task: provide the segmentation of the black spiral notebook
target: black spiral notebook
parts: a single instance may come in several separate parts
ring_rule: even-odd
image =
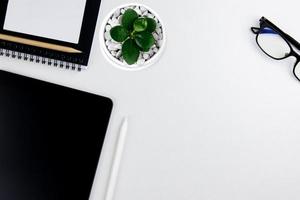
[[[20,59],[31,62],[35,62],[73,70],[79,70],[87,68],[91,48],[101,0],[0,0],[0,37],[2,35],[50,44],[62,46],[71,49],[77,50],[77,53],[52,49],[20,43],[13,40],[6,40],[1,37],[0,42],[0,55],[13,58]]]
[[[103,143],[112,110],[112,102],[108,98],[60,86],[10,73],[2,71],[0,71],[0,200],[89,200],[91,190]]]

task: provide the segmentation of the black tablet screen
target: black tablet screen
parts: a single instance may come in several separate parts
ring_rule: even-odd
[[[112,108],[112,103],[110,99],[64,87],[6,72],[0,71],[0,200],[88,200],[93,182],[103,142],[107,128]]]

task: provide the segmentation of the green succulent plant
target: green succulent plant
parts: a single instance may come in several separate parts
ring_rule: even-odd
[[[148,52],[155,42],[153,35],[153,33],[156,29],[157,24],[154,19],[146,17],[139,17],[137,13],[132,9],[127,9],[123,15],[121,21],[121,25],[113,27],[110,31],[111,36],[114,41],[122,43],[122,47],[121,51],[123,59],[125,60],[127,64],[131,65],[137,62],[141,51],[144,52]]]

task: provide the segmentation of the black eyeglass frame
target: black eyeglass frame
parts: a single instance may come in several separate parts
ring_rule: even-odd
[[[293,56],[296,58],[296,62],[293,69],[293,73],[299,82],[300,80],[300,76],[299,79],[295,72],[296,67],[300,61],[300,55],[293,49],[292,44],[296,49],[300,50],[300,43],[292,37],[283,31],[278,27],[271,22],[266,18],[265,17],[261,17],[260,22],[260,28],[255,27],[251,27],[251,31],[255,34],[256,34],[256,42],[259,47],[265,54],[273,59],[278,60],[282,60],[287,58]],[[284,39],[290,48],[290,52],[288,54],[281,58],[276,58],[268,54],[260,45],[258,41],[259,34],[266,28],[269,28],[276,32],[279,35]]]

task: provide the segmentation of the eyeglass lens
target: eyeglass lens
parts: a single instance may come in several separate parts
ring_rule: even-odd
[[[300,79],[300,62],[297,62],[294,69],[294,73],[295,75],[298,79],[299,81]]]
[[[287,42],[274,30],[270,28],[264,27],[266,28],[261,29],[257,37],[257,41],[259,45],[266,54],[276,59],[282,59],[286,57],[290,54],[291,50],[291,49]]]

